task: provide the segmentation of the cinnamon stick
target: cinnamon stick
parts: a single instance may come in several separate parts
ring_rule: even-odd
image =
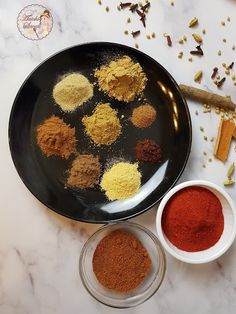
[[[229,153],[231,140],[235,129],[235,125],[233,121],[221,119],[219,127],[218,132],[214,153],[215,157],[224,162],[227,160],[228,154]]]
[[[231,110],[234,111],[236,107],[236,106],[231,100],[226,97],[220,96],[220,95],[209,92],[193,87],[188,86],[183,84],[180,84],[180,88],[183,93],[186,97],[189,97],[207,104],[211,104],[222,108],[227,110]]]

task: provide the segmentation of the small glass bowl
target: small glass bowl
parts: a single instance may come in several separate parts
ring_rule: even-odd
[[[81,251],[79,263],[79,272],[84,286],[93,297],[100,302],[106,305],[117,308],[130,308],[138,305],[149,299],[160,287],[164,277],[166,269],[166,263],[165,254],[160,243],[154,234],[144,227],[135,223],[127,222],[118,222],[120,223],[109,224],[102,227],[95,232],[87,241]],[[120,293],[103,287],[98,281],[93,271],[92,261],[94,252],[99,242],[108,234],[116,230],[124,230],[132,234],[141,241],[143,245],[146,249],[152,261],[152,267],[142,284],[135,289],[125,293]]]

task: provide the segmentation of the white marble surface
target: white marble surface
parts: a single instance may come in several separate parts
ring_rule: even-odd
[[[43,60],[57,51],[76,44],[91,41],[114,41],[133,46],[135,42],[131,36],[124,35],[124,29],[134,30],[142,27],[137,20],[127,25],[126,20],[130,13],[117,11],[116,6],[119,1],[103,0],[103,5],[99,6],[96,0],[46,0],[38,1],[50,10],[54,18],[54,27],[52,33],[46,38],[37,42],[30,41],[21,36],[16,27],[16,17],[20,10],[32,1],[0,1],[0,152],[1,156],[0,169],[1,178],[0,235],[0,314],[33,314],[119,313],[96,302],[84,289],[78,274],[78,257],[83,244],[89,235],[100,226],[80,223],[58,216],[39,203],[24,186],[17,174],[10,157],[7,134],[9,113],[15,96],[25,77]],[[137,40],[141,50],[151,55],[170,71],[177,81],[194,85],[193,76],[199,70],[203,70],[204,74],[201,86],[207,89],[217,91],[210,78],[212,68],[224,62],[228,64],[235,60],[236,52],[230,48],[236,41],[235,33],[236,25],[236,0],[200,0],[196,1],[176,0],[173,8],[168,0],[154,0],[147,21],[147,33],[156,32],[156,39],[147,41],[144,30]],[[167,275],[161,288],[149,301],[134,309],[118,311],[123,313],[197,314],[216,313],[235,313],[236,305],[236,244],[234,243],[229,252],[217,261],[206,265],[193,266],[179,262],[167,255]],[[202,108],[192,102],[188,102],[192,117],[193,127],[193,145],[189,161],[181,180],[196,179],[206,179],[221,185],[228,165],[235,159],[235,152],[232,146],[229,159],[225,166],[217,161],[207,162],[207,158],[212,157],[213,143],[203,141],[203,134],[199,130],[200,125],[204,126],[208,137],[215,136],[219,119],[214,112],[207,114],[202,113]],[[205,56],[191,63],[187,62],[188,51],[196,46],[191,37],[192,31],[187,27],[189,20],[196,15],[200,21],[199,31],[205,27],[204,48]],[[156,208],[134,219],[155,232],[154,224]],[[228,80],[222,90],[222,94],[231,94],[236,102],[235,90],[232,81]],[[169,32],[174,42],[173,48],[167,47],[163,32]],[[182,47],[175,42],[183,35],[188,35],[188,42]],[[236,202],[235,187],[227,189]],[[222,27],[220,22],[231,16],[231,22]],[[180,50],[184,50],[184,57],[181,61],[176,56]],[[105,12],[105,5],[110,5],[110,13]],[[217,56],[218,48],[222,50],[222,57]],[[203,151],[208,152],[208,157],[203,156]],[[207,164],[206,169],[201,168],[203,163]],[[222,42],[223,37],[227,38],[227,43]],[[197,109],[200,116],[194,115]]]

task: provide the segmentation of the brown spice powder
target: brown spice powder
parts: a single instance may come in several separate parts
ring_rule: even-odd
[[[147,128],[151,126],[152,124],[156,119],[156,111],[153,106],[149,105],[150,104],[146,104],[138,107],[133,110],[131,118],[131,122],[133,123],[135,127],[140,128]]]
[[[126,231],[120,230],[116,230],[104,237],[99,243],[94,253],[92,262],[93,266],[93,270],[98,280],[104,287],[120,292],[126,292],[134,289],[140,285],[146,277],[152,266],[152,262],[147,251],[136,237]]]
[[[80,188],[78,189],[93,188],[98,182],[98,180],[100,175],[101,167],[99,160],[99,158],[92,155],[79,155],[73,162],[70,171],[69,176],[67,180],[67,185],[73,187]]]
[[[61,157],[67,159],[76,149],[76,143],[77,141],[75,137],[75,128],[73,128],[57,116],[53,115],[53,116],[47,119],[41,124],[37,127],[36,132],[36,137],[37,143],[41,149],[44,154],[48,157],[53,155]]]
[[[136,158],[138,161],[149,162],[156,162],[160,161],[161,157],[161,149],[158,143],[157,143],[153,140],[147,139],[143,139],[145,140],[139,140],[136,145],[135,148],[135,152]]]

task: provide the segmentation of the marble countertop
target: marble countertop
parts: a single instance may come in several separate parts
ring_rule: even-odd
[[[60,216],[46,208],[34,198],[21,181],[13,165],[8,146],[8,121],[12,103],[19,88],[27,75],[43,60],[57,51],[73,45],[91,41],[113,41],[132,46],[137,42],[140,50],[150,55],[164,66],[173,75],[177,82],[200,86],[193,81],[194,74],[200,70],[204,71],[201,87],[207,90],[218,91],[210,78],[213,67],[217,66],[222,69],[222,62],[229,64],[235,60],[236,52],[232,50],[232,45],[236,43],[235,33],[236,25],[236,0],[200,0],[196,1],[182,0],[175,0],[173,7],[168,0],[151,1],[152,5],[147,20],[147,27],[144,31],[140,22],[127,11],[118,12],[116,7],[119,1],[102,0],[103,5],[99,6],[96,0],[69,0],[65,1],[41,0],[40,3],[49,9],[54,19],[53,31],[46,38],[34,42],[26,39],[17,31],[16,18],[21,9],[30,2],[25,0],[9,1],[0,0],[0,150],[1,157],[0,170],[2,178],[1,188],[0,249],[0,314],[35,314],[114,313],[118,312],[98,303],[85,291],[78,274],[78,260],[81,249],[86,239],[100,226],[75,222]],[[178,314],[235,313],[236,303],[236,244],[234,243],[229,251],[217,261],[204,265],[190,265],[179,262],[167,254],[167,273],[163,284],[158,292],[149,300],[142,305],[130,310],[122,310],[122,313],[141,313]],[[229,158],[226,164],[217,161],[212,157],[214,143],[204,140],[202,136],[215,137],[220,117],[213,112],[203,114],[203,108],[194,102],[188,101],[193,123],[193,144],[189,161],[180,181],[192,179],[206,179],[223,186],[223,181],[228,167],[235,159],[235,150],[232,144]],[[200,22],[196,32],[206,29],[203,48],[205,55],[201,58],[194,57],[193,63],[188,61],[189,53],[196,45],[191,37],[192,30],[188,27],[188,23],[195,15]],[[133,220],[155,231],[155,216],[157,207]],[[228,78],[219,94],[231,94],[234,101],[236,88]],[[131,36],[123,34],[125,29],[130,30],[142,29],[142,33],[135,41]],[[169,33],[173,41],[173,48],[168,47],[163,32]],[[185,34],[189,40],[182,46],[176,42]],[[236,202],[235,187],[226,189]],[[156,39],[146,40],[146,34],[156,33]],[[185,54],[181,60],[177,56],[180,50]],[[133,23],[125,23],[130,15]],[[200,126],[204,127],[205,133],[200,132]],[[105,9],[107,4],[110,9],[109,14]],[[227,23],[227,16],[231,16],[231,21]],[[222,50],[222,55],[218,56],[218,49]],[[226,26],[221,25],[222,20],[226,21]],[[221,40],[227,38],[226,44]],[[202,155],[205,150],[207,156]]]

